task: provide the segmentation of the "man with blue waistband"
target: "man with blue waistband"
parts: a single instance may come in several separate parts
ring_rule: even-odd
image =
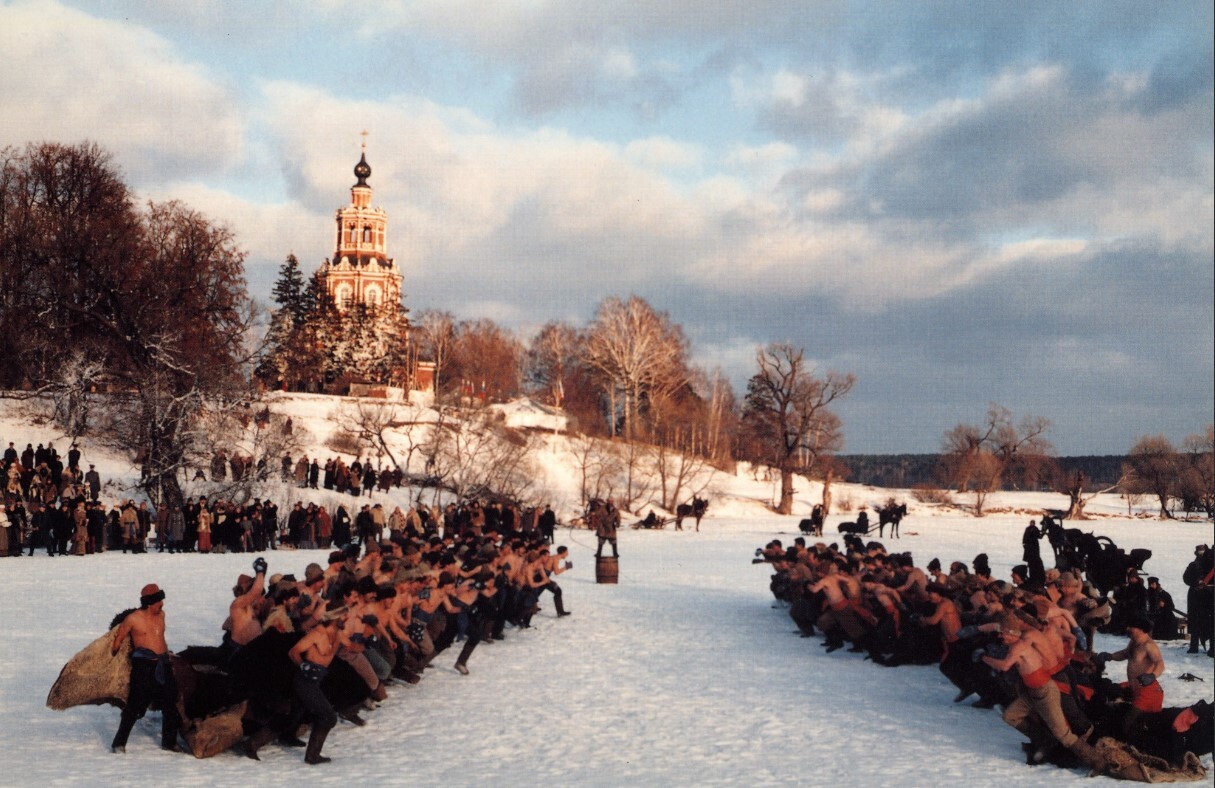
[[[117,628],[111,646],[111,654],[117,654],[124,641],[129,637],[133,648],[130,658],[131,670],[128,697],[120,718],[120,725],[112,743],[112,752],[124,754],[127,740],[135,722],[143,717],[152,699],[158,700],[162,711],[161,748],[170,751],[178,751],[177,738],[180,722],[177,706],[177,689],[169,659],[169,653],[165,637],[164,592],[155,584],[147,584],[141,591],[140,608],[128,614]]]

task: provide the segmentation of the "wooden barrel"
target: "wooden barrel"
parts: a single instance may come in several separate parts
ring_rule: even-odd
[[[601,556],[597,558],[596,567],[596,581],[600,584],[618,584],[618,558],[605,556]]]

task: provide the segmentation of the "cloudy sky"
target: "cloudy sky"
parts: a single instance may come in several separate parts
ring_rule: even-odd
[[[230,2],[225,0],[0,1],[0,146],[43,140],[102,143],[143,198],[183,200],[233,227],[247,250],[249,283],[264,301],[285,255],[294,251],[309,270],[333,252],[332,211],[347,201],[364,128],[376,202],[390,212],[390,251],[404,271],[407,306],[493,319],[526,334],[552,318],[583,324],[603,297],[639,295],[686,327],[698,364],[725,371],[741,394],[758,346],[774,340],[801,344],[821,368],[856,372],[860,384],[841,409],[849,452],[935,452],[947,427],[981,419],[990,402],[1053,420],[1052,440],[1061,454],[1125,452],[1139,435],[1162,433],[1177,441],[1211,423],[1214,398],[1212,8],[1203,2],[841,2],[837,0],[451,0]]]

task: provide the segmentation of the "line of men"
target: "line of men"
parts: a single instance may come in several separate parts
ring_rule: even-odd
[[[1157,679],[1165,669],[1161,652],[1152,637],[1153,623],[1145,614],[1132,615],[1126,623],[1127,647],[1111,654],[1091,651],[1097,630],[1108,624],[1114,603],[1101,599],[1076,573],[1047,570],[1041,584],[1027,581],[1027,570],[1013,577],[1015,585],[992,578],[987,554],[976,555],[971,568],[956,560],[946,574],[936,558],[924,569],[917,567],[910,553],[888,554],[882,544],[849,536],[843,551],[821,543],[808,547],[800,536],[788,549],[777,539],[757,551],[755,562],[773,565],[772,592],[785,603],[803,638],[822,632],[828,653],[847,646],[879,665],[939,664],[941,672],[959,689],[954,703],[978,695],[977,708],[1003,707],[1003,719],[1028,737],[1027,762],[1083,763],[1099,771],[1113,766],[1091,743],[1104,735],[1162,753],[1176,764],[1187,750],[1209,754],[1211,706],[1189,713],[1174,731],[1161,731],[1164,694]],[[1126,681],[1116,687],[1101,678],[1106,662],[1126,661]],[[1181,714],[1167,715],[1164,728],[1182,718]]]
[[[369,543],[363,555],[355,544],[330,553],[327,567],[309,563],[301,578],[288,574],[268,575],[268,563],[260,557],[253,562],[253,574],[237,578],[220,647],[190,647],[181,654],[194,665],[207,664],[233,677],[243,677],[250,705],[245,717],[245,754],[259,760],[258,751],[275,739],[287,746],[306,746],[305,761],[311,765],[329,761],[320,751],[339,717],[359,727],[366,723],[361,714],[387,698],[387,687],[397,682],[416,683],[440,653],[462,641],[453,669],[467,676],[470,657],[479,644],[504,640],[506,626],[529,629],[543,592],[551,592],[557,618],[568,616],[556,577],[572,567],[568,550],[535,540],[501,538],[495,533],[446,538],[431,527],[420,538],[397,534],[381,543]],[[128,637],[131,642],[131,692],[111,749],[123,753],[133,724],[156,698],[167,711],[162,718],[161,747],[172,750],[178,747],[177,685],[152,667],[170,659],[164,636],[164,591],[152,583],[141,591],[140,608],[126,617],[115,634],[111,650],[115,655]],[[285,671],[291,677],[286,699],[274,693]],[[307,744],[295,736],[304,722],[311,726]],[[344,684],[328,678],[337,671],[347,678]]]

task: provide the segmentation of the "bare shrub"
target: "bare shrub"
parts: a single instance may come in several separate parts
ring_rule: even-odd
[[[360,456],[365,446],[357,434],[348,430],[338,429],[332,433],[326,442],[325,446],[336,453]]]
[[[926,484],[919,484],[914,487],[911,492],[913,499],[920,503],[933,504],[940,504],[947,505],[952,504],[952,498],[948,491]]]

